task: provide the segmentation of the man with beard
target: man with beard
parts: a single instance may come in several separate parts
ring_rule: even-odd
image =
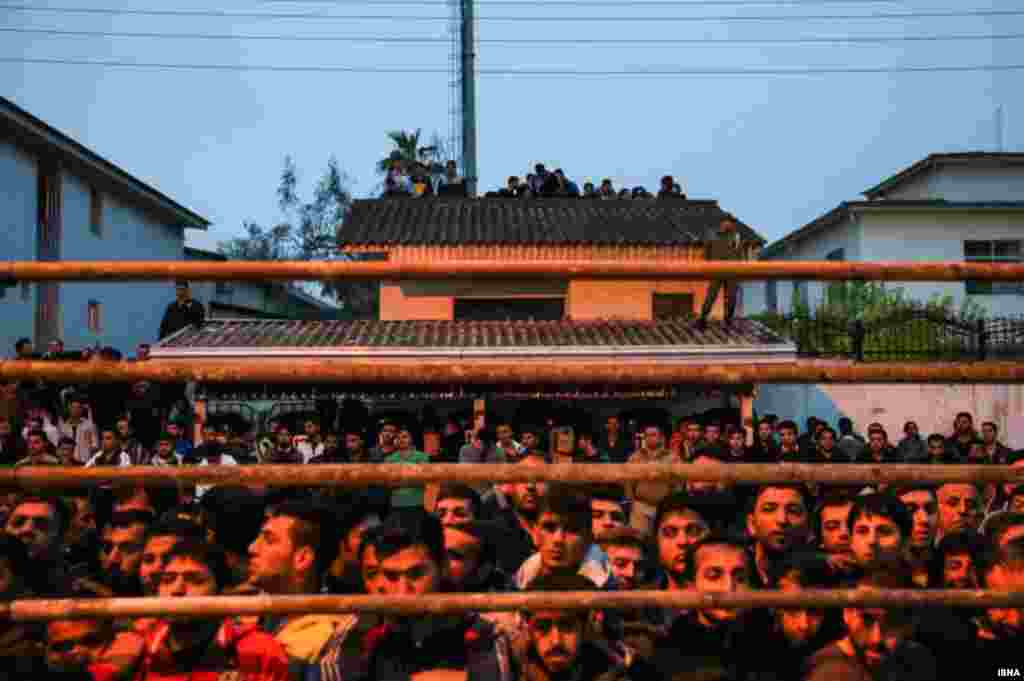
[[[414,681],[433,679],[471,679],[475,681],[509,681],[509,662],[505,640],[496,633],[493,626],[475,614],[469,612],[455,615],[384,616],[371,613],[360,613],[351,625],[341,628],[330,642],[319,667],[321,681],[376,681],[386,679],[407,679]],[[360,564],[367,591],[378,595],[427,597],[441,590],[445,556],[443,529],[438,519],[420,509],[402,509],[392,513],[383,524],[368,531],[360,548]]]
[[[975,485],[971,483],[947,483],[940,486],[936,493],[938,508],[937,539],[951,533],[966,530],[977,530],[982,519],[982,499],[981,490]]]
[[[811,456],[810,452],[801,447],[798,435],[798,427],[794,421],[790,420],[784,420],[778,425],[777,430],[779,437],[779,447],[777,453],[777,461],[789,463],[808,463]]]
[[[627,494],[632,501],[630,525],[639,531],[645,533],[651,532],[658,504],[673,491],[672,483],[656,482],[654,483],[628,483],[626,487]],[[627,463],[682,463],[682,459],[662,446],[662,432],[659,426],[652,424],[643,428],[641,448],[632,453]]]
[[[443,527],[446,556],[444,574],[446,585],[452,590],[458,592],[499,592],[508,591],[510,587],[509,577],[501,571],[497,564],[498,546],[495,542],[495,528],[492,524],[480,521],[449,525]],[[489,619],[490,612],[481,615]]]
[[[938,510],[934,487],[926,485],[914,485],[895,488],[892,494],[903,503],[912,519],[912,525],[907,555],[915,582],[920,586],[927,586],[930,581],[930,567],[937,528]]]
[[[112,514],[109,523],[101,530],[100,559],[102,581],[112,590],[113,594],[122,597],[137,596],[143,594],[139,573],[142,560],[147,527],[151,525],[154,519],[153,514],[143,511],[127,511]]]
[[[772,668],[773,660],[763,654],[760,644],[770,624],[765,610],[698,609],[680,614],[671,625],[666,635],[658,641],[651,663],[659,678],[669,681],[704,679],[719,679],[725,681],[747,681]],[[711,535],[691,546],[686,559],[685,582],[695,591],[727,593],[752,589],[756,578],[755,567],[743,541],[726,535]]]
[[[592,519],[592,535],[599,540],[607,533],[625,527],[628,519],[624,489],[618,485],[595,485],[589,488],[587,495],[589,499]]]
[[[515,678],[521,681],[626,681],[645,677],[631,674],[629,657],[612,645],[598,632],[594,615],[589,611],[536,610],[522,613],[526,633],[513,641],[513,657],[515,669]],[[530,587],[530,592],[595,591],[594,584],[580,575],[565,574],[540,577]]]
[[[100,449],[85,463],[85,467],[106,466],[132,466],[132,461],[128,453],[123,450],[117,430],[113,427],[103,427],[100,432]]]
[[[274,446],[268,454],[266,459],[261,463],[278,464],[303,464],[302,454],[294,448],[291,434],[287,426],[280,425],[274,436]]]
[[[478,520],[480,515],[481,498],[476,490],[469,486],[457,484],[449,484],[440,486],[435,503],[434,512],[444,526],[460,525]]]
[[[898,669],[901,679],[925,681],[933,681],[939,677],[935,657],[924,647],[910,639],[916,624],[916,613],[905,605],[887,608],[843,608],[842,615],[844,628],[843,637],[815,653],[807,662],[804,681],[871,681],[885,678]],[[847,587],[862,589],[913,589],[913,583],[908,571],[894,569],[885,571],[871,571],[855,579]]]
[[[322,590],[321,577],[335,559],[338,543],[333,520],[325,509],[305,502],[292,501],[279,505],[264,523],[259,535],[249,548],[248,583],[266,593],[284,595],[316,594]],[[328,641],[338,627],[346,626],[349,616],[326,614],[321,615],[265,616],[262,623],[264,630],[270,633],[283,645],[289,656],[291,673],[297,678],[304,678],[318,662]]]
[[[752,499],[746,519],[746,529],[754,544],[755,578],[759,576],[762,584],[768,581],[770,563],[796,547],[806,546],[809,536],[809,493],[803,484],[769,484],[760,487]]]
[[[762,648],[772,651],[775,659],[773,673],[768,678],[786,681],[799,678],[808,658],[822,647],[840,637],[842,628],[837,612],[833,610],[799,608],[778,608],[774,610],[771,637]],[[772,566],[770,577],[770,587],[785,592],[798,592],[810,589],[833,589],[839,587],[840,579],[830,568],[821,555],[808,551],[798,551],[789,554]]]
[[[991,421],[982,422],[981,433],[981,437],[983,444],[983,454],[984,460],[990,463],[1002,465],[1006,464],[1007,458],[1011,451],[1007,446],[998,441],[999,430],[997,424]]]
[[[500,568],[507,574],[514,574],[522,564],[535,550],[533,535],[541,501],[547,493],[547,483],[535,481],[500,485],[496,488],[500,495],[495,495],[499,508],[494,512],[493,519],[505,532],[501,540],[502,550],[499,557]],[[546,460],[540,453],[532,452],[521,458],[517,466],[546,466]],[[508,504],[502,508],[502,501]]]
[[[611,576],[607,566],[607,558],[593,542],[591,513],[588,499],[576,493],[568,487],[557,487],[549,492],[541,501],[534,533],[538,551],[524,562],[513,578],[515,587],[521,590],[525,589],[537,578],[545,575],[578,573],[586,577],[599,587],[610,586]]]
[[[44,432],[40,430],[31,430],[27,433],[26,440],[26,456],[17,461],[16,467],[29,465],[34,466],[62,465],[61,460],[50,453],[48,441]]]
[[[896,498],[887,494],[870,494],[855,497],[848,518],[848,522],[851,538],[851,550],[859,568],[864,571],[891,570],[902,566],[911,531],[912,521],[904,505]]]
[[[66,576],[62,553],[62,539],[69,522],[70,515],[65,504],[60,498],[28,495],[21,498],[12,508],[5,526],[5,533],[15,537],[23,543],[33,564],[33,571],[26,576],[35,592],[41,596],[51,595],[63,589]]]
[[[281,645],[271,636],[254,625],[243,625],[231,620],[221,621],[202,619],[170,619],[158,623],[147,633],[144,652],[133,677],[136,681],[197,681],[201,679],[238,679],[242,681],[290,681],[287,654]],[[193,540],[182,540],[169,552],[157,591],[158,596],[168,598],[217,595],[229,585],[230,573],[222,552],[214,545]]]
[[[240,464],[235,458],[225,452],[225,446],[218,438],[212,427],[209,432],[210,438],[206,438],[207,432],[204,428],[204,441],[193,450],[193,459],[198,466],[232,466]],[[214,486],[209,484],[196,484],[195,499],[200,499]]]

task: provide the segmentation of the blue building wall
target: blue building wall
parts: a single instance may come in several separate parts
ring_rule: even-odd
[[[6,141],[0,140],[0,260],[33,260],[36,256],[37,167],[34,159]],[[34,329],[35,287],[31,285],[19,285],[0,290],[0,356],[13,355],[13,346],[17,339],[23,337],[32,338]]]
[[[66,282],[61,284],[61,302],[64,340],[69,350],[97,343],[114,347],[126,354],[133,353],[139,342],[156,342],[160,322],[167,304],[174,299],[174,282],[144,282],[116,283]],[[184,228],[163,223],[115,196],[104,193],[102,229],[98,237],[90,228],[90,185],[65,171],[62,175],[63,189],[63,233],[62,258],[86,260],[181,260],[184,252]],[[97,334],[89,330],[88,313],[90,301],[100,303],[101,331]]]

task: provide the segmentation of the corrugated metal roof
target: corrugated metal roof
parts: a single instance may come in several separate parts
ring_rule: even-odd
[[[684,245],[705,242],[716,235],[723,212],[716,201],[667,200],[593,200],[560,198],[532,199],[483,198],[479,199],[430,198],[416,199],[403,198],[354,201],[346,222],[338,229],[341,246],[391,245],[545,244]],[[764,243],[764,239],[747,225],[737,222],[743,239]]]
[[[690,318],[652,321],[559,321],[555,322],[367,321],[210,320],[200,328],[187,328],[160,343],[150,353],[155,357],[238,356],[379,356],[383,355],[475,357],[525,355],[533,357],[598,354],[604,356],[720,355],[783,354],[795,358],[795,346],[756,321],[741,319],[730,325],[713,321],[703,330]]]

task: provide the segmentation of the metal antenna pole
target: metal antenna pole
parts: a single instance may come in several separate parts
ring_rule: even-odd
[[[462,142],[464,179],[469,197],[475,197],[477,192],[477,147],[476,124],[475,69],[475,23],[474,0],[462,0],[461,49]]]

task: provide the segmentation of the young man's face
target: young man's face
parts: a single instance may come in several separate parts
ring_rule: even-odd
[[[403,430],[397,434],[395,442],[396,446],[399,450],[407,450],[412,448],[412,437],[409,431]]]
[[[68,544],[73,544],[78,541],[87,534],[96,530],[96,518],[93,505],[89,498],[83,497],[73,497],[71,500],[71,519],[67,538]]]
[[[46,453],[46,446],[45,439],[37,435],[30,435],[27,442],[29,456],[40,457]]]
[[[830,431],[822,431],[818,438],[818,442],[819,448],[823,451],[829,452],[833,450],[835,446],[835,439],[833,433]]]
[[[143,554],[144,544],[145,526],[142,522],[124,527],[113,528],[109,526],[104,528],[100,550],[100,560],[102,569],[105,573],[118,576],[124,579],[130,579],[138,576]]]
[[[249,547],[248,552],[249,559],[248,564],[249,580],[273,593],[280,592],[282,588],[296,573],[296,547],[292,539],[295,519],[290,517],[278,516],[266,519],[259,534]]]
[[[995,429],[991,424],[987,423],[983,425],[981,430],[983,439],[986,444],[991,444],[996,441],[997,433]]]
[[[83,404],[79,401],[72,401],[69,405],[69,414],[71,418],[77,419],[82,417],[84,413],[84,409]]]
[[[787,427],[787,428],[780,429],[779,433],[780,439],[780,444],[787,449],[794,449],[797,445],[798,436],[796,430]]]
[[[766,549],[776,552],[783,552],[806,540],[808,528],[808,513],[800,493],[793,489],[768,487],[759,493],[752,513],[747,516],[747,528],[751,537]]]
[[[320,433],[320,429],[319,424],[313,421],[306,421],[304,424],[304,432],[308,438],[315,438],[319,437]]]
[[[760,440],[766,442],[772,438],[774,432],[771,422],[763,421],[758,424],[758,435]]]
[[[869,434],[869,447],[872,452],[880,452],[884,449],[885,441],[885,435],[877,430]]]
[[[614,529],[625,526],[627,520],[622,505],[611,500],[591,498],[590,503],[592,518],[592,532],[595,538]]]
[[[621,425],[619,419],[616,417],[609,417],[606,421],[606,430],[610,432],[619,433]]]
[[[503,445],[508,445],[512,442],[513,436],[512,428],[508,425],[499,425],[496,430],[496,436],[499,442]]]
[[[450,497],[439,500],[435,507],[435,514],[440,520],[443,526],[450,526],[470,522],[475,520],[471,500],[462,498]]]
[[[116,451],[118,442],[116,433],[109,431],[103,431],[101,438],[101,447],[104,453],[111,453]]]
[[[697,423],[691,423],[686,426],[685,436],[688,443],[695,444],[700,440],[703,434],[703,430],[701,425]]]
[[[955,589],[973,589],[978,587],[976,568],[972,557],[969,553],[957,552],[955,553],[947,553],[943,558],[943,582],[944,588]]]
[[[719,442],[721,437],[721,428],[716,424],[714,425],[708,425],[704,433],[705,441],[710,444],[714,444]]]
[[[510,495],[513,507],[520,513],[527,515],[536,514],[541,499],[547,492],[547,484],[543,482],[531,482],[514,483],[507,488]],[[518,465],[542,466],[546,465],[542,459],[537,457],[526,457],[520,461]]]
[[[643,445],[646,450],[655,450],[659,448],[661,437],[660,429],[651,427],[645,429],[643,432]]]
[[[694,588],[699,591],[726,593],[749,589],[752,585],[752,569],[748,555],[742,548],[735,546],[710,544],[699,549],[694,557],[695,563],[695,571]],[[701,611],[702,615],[712,622],[720,623],[737,619],[743,611],[715,609]]]
[[[961,415],[956,418],[955,425],[955,429],[958,434],[964,435],[970,433],[973,429],[973,422],[971,417],[967,415]]]
[[[910,540],[910,544],[913,548],[922,549],[932,546],[934,542],[938,521],[938,508],[935,496],[930,490],[914,490],[901,495],[899,499],[906,507],[912,518],[912,530]]]
[[[710,531],[708,526],[699,514],[691,510],[685,510],[666,514],[657,529],[657,538],[659,565],[679,582],[683,579],[686,568],[687,551],[689,547],[706,537]]]
[[[46,663],[49,670],[55,672],[84,672],[90,663],[95,662],[109,642],[108,634],[99,622],[91,620],[61,620],[48,623],[47,631]]]
[[[888,655],[892,653],[909,635],[912,629],[911,623],[900,613],[883,609],[848,609],[843,610],[843,618],[850,642],[859,660],[870,669],[877,669]]]
[[[639,582],[642,577],[643,551],[639,546],[609,546],[604,550],[609,559],[610,568],[618,588],[622,590],[630,590],[638,588]]]
[[[542,611],[536,613],[532,613],[528,620],[528,629],[531,645],[535,654],[550,675],[559,675],[570,669],[578,658],[582,641],[584,637],[585,618],[581,613],[553,611]]]
[[[927,444],[927,450],[929,458],[935,461],[942,460],[945,456],[946,451],[944,442],[940,440],[929,440]]]
[[[205,564],[189,557],[180,556],[169,560],[161,574],[156,594],[161,597],[186,597],[215,595],[218,591],[217,583],[211,571]]]
[[[892,519],[879,515],[862,514],[853,524],[851,535],[851,550],[859,566],[864,569],[872,569],[895,565],[903,554],[903,539],[900,529]]]
[[[445,547],[447,554],[447,559],[445,567],[445,574],[453,587],[461,590],[479,571],[482,548],[480,540],[471,534],[455,527],[445,527],[444,532]]]
[[[366,532],[371,528],[380,525],[382,519],[376,514],[370,514],[349,529],[339,543],[339,558],[346,567],[359,568],[358,553],[360,545]]]
[[[938,528],[943,536],[951,533],[968,529],[976,529],[981,519],[980,496],[977,489],[973,485],[967,484],[949,483],[942,486],[937,490],[938,510]]]
[[[363,553],[362,568],[363,579],[369,593],[374,594],[394,596],[417,596],[438,591],[441,574],[441,570],[430,554],[426,546],[416,545],[401,550],[387,557],[379,558],[375,547],[369,545]]]
[[[548,512],[540,514],[537,523],[536,537],[542,565],[547,573],[560,572],[575,572],[582,563],[586,551],[590,544],[590,534],[583,528],[573,527],[564,517]]]
[[[847,521],[852,503],[846,503],[838,505],[831,505],[823,507],[820,512],[821,544],[824,551],[829,554],[849,554],[851,539]]]
[[[357,434],[351,433],[345,435],[345,447],[347,452],[358,452],[362,450],[363,444],[362,437]]]
[[[528,431],[522,433],[521,443],[526,450],[533,450],[537,448],[540,443],[536,434]]]
[[[731,451],[738,452],[743,450],[744,446],[744,434],[741,432],[733,432],[728,439],[728,445]]]
[[[788,642],[795,647],[800,647],[806,645],[813,640],[820,630],[825,620],[825,612],[820,610],[798,609],[780,609],[776,611],[776,617],[780,628]],[[790,574],[779,579],[778,589],[782,591],[804,591],[798,576]]]
[[[179,540],[177,536],[169,535],[167,536],[154,536],[147,540],[144,546],[139,571],[139,577],[142,584],[144,594],[151,596],[156,595],[162,573],[166,564],[166,556]]]

